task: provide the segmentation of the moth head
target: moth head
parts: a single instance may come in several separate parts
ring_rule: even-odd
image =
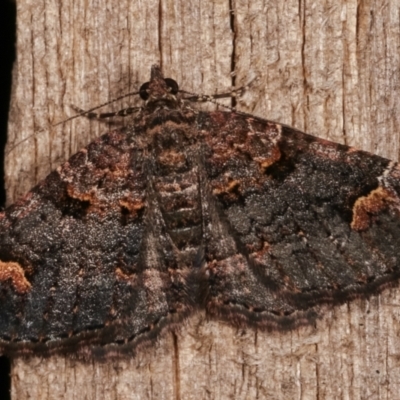
[[[150,81],[144,83],[140,88],[139,93],[141,98],[146,101],[146,106],[152,105],[170,108],[174,108],[178,105],[178,101],[175,95],[179,92],[179,87],[176,81],[170,78],[164,78],[164,77],[160,69],[157,65],[153,65],[151,69],[151,77]]]

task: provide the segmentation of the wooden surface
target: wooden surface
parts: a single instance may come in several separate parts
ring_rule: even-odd
[[[88,108],[138,88],[148,77],[151,64],[160,62],[166,76],[175,78],[183,89],[199,93],[225,92],[233,84],[239,86],[258,76],[258,80],[239,101],[239,109],[294,126],[309,133],[370,151],[395,160],[399,158],[400,92],[400,5],[398,1],[292,0],[249,1],[165,0],[156,1],[100,0],[89,2],[82,0],[17,0],[18,29],[17,50],[6,165],[9,204],[77,150],[108,129],[107,125],[81,118],[57,127],[51,125],[73,114],[70,104]],[[70,358],[54,357],[50,359],[12,360],[12,399],[21,399],[296,399],[397,399],[400,392],[400,291],[394,288],[370,299],[356,301],[324,312],[324,318],[317,325],[286,333],[268,333],[238,330],[199,315],[189,321],[179,333],[166,335],[155,346],[145,349],[134,359],[108,363],[84,363]],[[129,103],[125,101],[113,104],[112,109],[120,109]]]

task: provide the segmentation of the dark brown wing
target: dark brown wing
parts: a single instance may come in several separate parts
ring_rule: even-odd
[[[33,349],[48,351],[54,346],[60,348],[91,341],[101,344],[113,342],[122,343],[133,341],[142,333],[148,331],[169,312],[162,284],[159,275],[163,272],[146,268],[146,241],[148,237],[145,223],[147,182],[144,157],[125,131],[116,131],[103,136],[75,155],[50,175],[23,198],[0,215],[0,325],[1,347],[6,351],[16,351],[26,353]]]
[[[199,115],[199,124],[204,142],[204,164],[212,196],[220,217],[214,219],[225,229],[223,241],[216,233],[207,248],[206,255],[210,276],[210,288],[206,302],[209,312],[225,316],[230,320],[253,322],[258,326],[292,326],[317,314],[313,308],[319,304],[339,302],[363,294],[371,294],[388,282],[392,282],[399,278],[400,220],[399,180],[400,171],[396,164],[377,156],[317,138],[280,125],[233,113],[216,113]]]

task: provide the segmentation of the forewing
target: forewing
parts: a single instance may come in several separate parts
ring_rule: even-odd
[[[146,266],[145,256],[141,255],[145,233],[146,197],[146,178],[144,156],[126,132],[116,131],[104,135],[76,154],[39,184],[23,198],[0,214],[0,327],[2,346],[6,351],[14,348],[23,352],[35,347],[45,351],[50,350],[53,342],[59,347],[92,340],[98,343],[118,342],[123,343],[131,341],[165,314],[167,307],[161,298],[163,294],[162,284]]]
[[[224,244],[209,244],[206,254],[210,272],[210,288],[207,306],[213,313],[225,315],[231,319],[252,321],[259,325],[292,325],[315,314],[313,308],[321,303],[343,301],[361,293],[369,294],[399,277],[398,251],[400,247],[399,190],[399,168],[393,163],[374,155],[313,137],[277,124],[233,113],[218,112],[199,115],[199,125],[204,145],[204,163],[215,208],[219,210],[219,220],[224,222],[225,230],[234,243],[226,255],[216,250]]]

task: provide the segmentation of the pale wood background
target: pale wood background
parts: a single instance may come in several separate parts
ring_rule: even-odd
[[[240,109],[294,126],[305,131],[397,160],[399,156],[400,94],[400,4],[398,0],[318,0],[248,0],[157,0],[17,0],[17,62],[14,69],[13,96],[10,115],[7,173],[8,203],[12,202],[77,150],[108,129],[107,125],[81,118],[55,128],[53,124],[71,115],[70,103],[87,109],[135,88],[148,79],[150,64],[160,63],[166,75],[176,79],[185,90],[210,94],[226,91],[234,82],[238,87],[258,75],[259,79],[240,101]],[[325,312],[325,318],[314,327],[303,328],[289,333],[268,333],[238,330],[200,315],[191,319],[176,335],[169,334],[133,359],[109,363],[83,362],[61,357],[12,360],[12,399],[368,399],[398,399],[400,390],[400,291],[395,287],[369,300],[359,300]],[[117,109],[127,105],[125,101],[112,106]]]

